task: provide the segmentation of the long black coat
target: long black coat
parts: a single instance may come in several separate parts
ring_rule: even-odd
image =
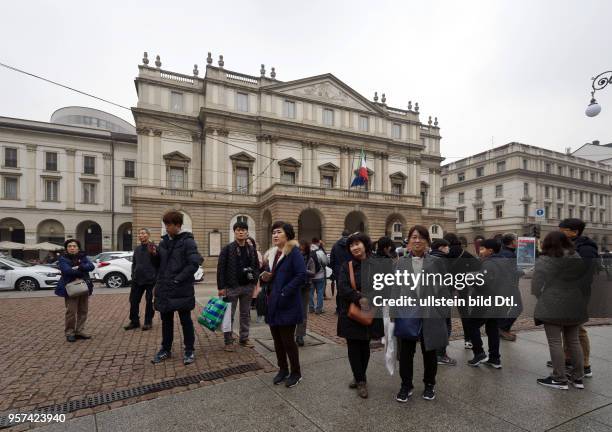
[[[163,313],[181,310],[191,310],[195,309],[194,274],[203,260],[199,253],[193,235],[189,232],[181,232],[172,239],[167,235],[163,236],[158,248],[154,263],[158,268],[158,276],[155,290],[154,305],[158,311]]]
[[[372,326],[365,326],[353,320],[348,317],[348,310],[351,303],[358,305],[362,296],[370,297],[370,293],[362,292],[362,271],[368,271],[371,262],[369,259],[362,262],[352,259],[355,278],[356,290],[351,287],[348,261],[341,265],[339,273],[338,287],[339,309],[337,327],[337,336],[349,339],[364,340],[377,339],[384,336],[384,328],[382,319],[374,319]]]
[[[217,273],[217,286],[218,290],[240,287],[239,276],[242,271],[241,264],[240,249],[238,243],[235,241],[223,247],[218,260]],[[253,270],[255,279],[252,284],[255,285],[259,277],[259,271],[260,265],[256,250],[252,247],[247,245],[245,250],[247,254],[246,260],[248,264]]]

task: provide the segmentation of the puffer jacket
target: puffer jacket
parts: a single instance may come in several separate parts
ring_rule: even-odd
[[[584,291],[584,283],[590,276],[588,265],[577,253],[567,253],[562,257],[541,256],[536,263],[531,285],[531,292],[538,298],[534,313],[535,324],[548,323],[562,325],[577,325],[588,321],[588,296]]]
[[[93,284],[88,273],[93,271],[95,267],[89,260],[85,252],[80,252],[76,255],[70,255],[66,253],[59,258],[58,262],[58,266],[61,272],[61,277],[55,289],[54,293],[58,296],[67,298],[68,296],[65,287],[69,283],[77,279],[82,279],[87,283],[89,290],[89,295],[92,295],[93,291]],[[74,269],[72,268],[78,265],[78,269]]]
[[[181,232],[172,238],[165,234],[157,249],[157,253],[153,258],[153,263],[158,269],[158,276],[154,291],[154,306],[159,312],[163,313],[181,310],[191,310],[195,308],[194,274],[203,260],[199,253],[192,232]]]

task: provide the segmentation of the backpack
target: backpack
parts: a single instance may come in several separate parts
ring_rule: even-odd
[[[320,272],[322,268],[321,264],[317,255],[317,252],[315,251],[311,251],[310,254],[314,262],[315,266],[315,274]]]

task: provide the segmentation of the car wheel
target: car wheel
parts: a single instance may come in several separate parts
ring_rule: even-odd
[[[16,282],[15,289],[16,289],[20,291],[28,292],[38,290],[40,286],[36,279],[29,277],[25,277],[20,279]]]
[[[105,277],[104,282],[108,288],[119,288],[123,286],[127,283],[127,278],[123,275],[120,273],[111,273]]]

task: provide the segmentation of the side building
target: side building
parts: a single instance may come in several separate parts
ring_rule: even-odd
[[[132,250],[132,227],[131,190],[137,183],[136,158],[137,154],[135,129],[132,125],[112,115],[95,109],[80,107],[67,107],[56,111],[49,123],[29,120],[0,117],[0,241],[12,241],[29,245],[44,242],[63,244],[64,240],[71,237],[78,238],[89,255],[94,255],[106,249]],[[17,251],[13,255],[23,256],[23,252]]]
[[[284,220],[295,225],[299,238],[320,237],[330,247],[344,229],[368,232],[374,239],[385,234],[401,240],[412,223],[427,224],[435,237],[454,229],[454,213],[440,208],[440,134],[437,122],[421,123],[418,103],[405,110],[387,106],[385,95],[368,100],[330,73],[284,82],[278,80],[273,67],[268,77],[263,64],[258,77],[225,69],[222,55],[217,66],[213,66],[210,54],[203,78],[195,66],[192,76],[161,69],[161,61],[151,68],[145,55],[135,82],[139,101],[133,112],[137,128],[139,185],[133,197],[134,225],[152,227],[156,238],[162,231],[161,214],[172,207],[184,212],[187,228],[192,230],[205,256],[216,257],[223,244],[233,240],[232,224],[238,220],[248,221],[252,235],[264,250],[270,245],[269,228],[274,220]],[[369,178],[367,186],[350,188],[362,151],[366,156]],[[215,266],[215,258],[206,261],[206,267]]]
[[[458,233],[466,244],[473,244],[475,239],[493,237],[510,231],[520,235],[533,235],[534,229],[539,230],[541,239],[550,231],[558,229],[559,220],[573,217],[582,219],[587,223],[586,234],[593,238],[600,247],[612,248],[612,167],[602,163],[529,145],[513,142],[443,166],[442,171],[442,192],[445,206],[456,211]],[[536,209],[543,209],[543,218],[536,218]]]

